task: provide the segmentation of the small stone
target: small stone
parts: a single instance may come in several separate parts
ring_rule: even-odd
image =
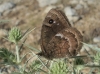
[[[96,37],[93,38],[93,42],[98,43],[100,42],[100,36]]]
[[[79,1],[77,0],[70,0],[70,2],[68,3],[73,4],[78,4]]]
[[[4,29],[0,29],[0,39],[5,36],[7,36],[7,31]]]
[[[65,6],[64,11],[67,16],[73,16],[78,15],[75,9],[74,9],[70,7],[66,7]]]
[[[70,7],[66,7],[64,10],[64,11],[70,22],[74,22],[78,21],[80,17],[77,13],[76,10]]]
[[[79,4],[85,5],[86,3],[86,1],[84,0],[79,0]]]
[[[77,4],[75,8],[77,10],[83,9],[84,8],[83,5],[79,4]]]
[[[0,6],[0,13],[2,13],[7,10],[12,8],[16,5],[15,4],[11,2],[6,2],[8,3],[5,3],[1,5]]]
[[[45,6],[57,3],[59,0],[37,0],[39,4],[40,7],[45,7]]]
[[[95,2],[95,0],[87,0],[87,3],[90,4],[94,4]]]
[[[85,7],[83,8],[88,8],[88,6],[86,2],[84,0],[80,0],[79,4],[83,5]]]
[[[11,9],[8,10],[3,13],[3,16],[6,16],[10,14],[11,10]]]
[[[74,22],[78,21],[80,18],[80,16],[68,16],[66,17],[70,20],[69,21],[73,23]]]
[[[16,26],[23,24],[25,22],[22,20],[17,20],[15,23]]]
[[[72,21],[74,22],[78,21],[81,17],[79,16],[73,16]]]

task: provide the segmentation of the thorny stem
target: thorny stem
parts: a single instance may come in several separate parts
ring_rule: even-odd
[[[16,42],[16,51],[17,63],[21,62],[20,61],[19,52],[18,44]]]

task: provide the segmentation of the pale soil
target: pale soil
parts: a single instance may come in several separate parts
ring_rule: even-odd
[[[1,25],[0,24],[0,29],[3,29],[1,28],[9,30],[11,27],[15,26],[15,22],[19,21],[17,20],[21,20],[21,21],[18,26],[24,33],[28,28],[30,28],[32,29],[36,27],[36,29],[30,33],[27,37],[27,39],[26,44],[30,45],[38,49],[40,49],[40,43],[39,45],[40,40],[40,36],[41,30],[42,22],[45,17],[46,13],[44,13],[44,11],[46,7],[42,8],[39,7],[37,1],[35,0],[27,1],[29,0],[26,0],[22,1],[19,3],[17,5],[10,14],[7,15],[2,17],[2,19],[8,19],[12,21],[8,24],[8,23]],[[84,42],[89,43],[93,43],[93,38],[100,35],[100,4],[99,0],[98,0],[97,4],[91,5],[89,5],[89,9],[88,12],[84,13],[85,14],[80,13],[83,15],[82,19],[74,23],[74,25],[82,34],[84,38]],[[4,47],[10,48],[9,46],[10,44],[13,49],[15,47],[9,43],[7,43],[9,42],[1,38],[0,41],[1,39],[0,44],[1,44],[0,46],[2,47],[6,46]],[[27,52],[28,51],[29,51],[27,47],[23,47],[27,49],[26,50],[22,52],[23,54]],[[29,57],[28,55],[27,57]],[[59,7],[59,4],[58,5]]]

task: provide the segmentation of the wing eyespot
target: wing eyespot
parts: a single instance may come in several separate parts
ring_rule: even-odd
[[[48,22],[49,24],[53,24],[54,20],[52,19],[51,18]]]

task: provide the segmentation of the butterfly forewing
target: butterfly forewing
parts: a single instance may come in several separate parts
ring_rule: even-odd
[[[66,17],[62,16],[62,14],[60,10],[52,9],[48,12],[48,13],[44,21],[43,20],[43,24],[41,32],[41,45],[43,52],[46,52],[46,48],[45,48],[50,41],[53,36],[60,31],[65,28],[67,28],[71,26],[66,19],[67,19],[67,17],[65,18]],[[53,20],[53,23],[50,23],[50,20]],[[62,24],[63,24],[63,25],[62,26]]]

